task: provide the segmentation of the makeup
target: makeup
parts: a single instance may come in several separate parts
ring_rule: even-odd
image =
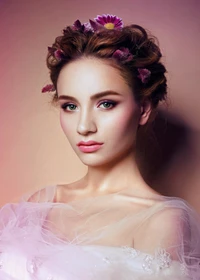
[[[80,150],[85,153],[90,153],[94,152],[98,150],[102,147],[103,143],[101,143],[93,141],[88,141],[86,142],[82,141],[77,144],[77,145]]]

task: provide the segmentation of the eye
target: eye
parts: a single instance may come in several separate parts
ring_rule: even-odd
[[[104,101],[100,103],[98,107],[105,109],[110,109],[114,107],[114,105],[115,107],[117,103],[113,101]]]
[[[71,103],[66,103],[62,105],[61,104],[61,108],[64,110],[62,111],[75,111],[77,107],[75,104]]]

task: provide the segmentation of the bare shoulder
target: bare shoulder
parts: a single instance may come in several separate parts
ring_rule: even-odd
[[[50,185],[45,187],[44,187],[35,191],[30,194],[25,195],[24,197],[27,202],[38,202],[36,203],[46,202],[50,201],[53,202],[55,201],[56,193],[56,185]]]

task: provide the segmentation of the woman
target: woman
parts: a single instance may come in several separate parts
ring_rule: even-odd
[[[200,231],[199,218],[185,202],[177,198],[169,198],[161,196],[145,183],[136,164],[136,138],[138,129],[147,123],[160,102],[165,99],[166,93],[165,67],[160,61],[161,53],[153,38],[141,27],[137,25],[123,26],[122,19],[111,15],[102,15],[84,24],[78,20],[72,25],[63,30],[63,36],[57,37],[52,47],[48,48],[47,64],[53,84],[43,88],[43,92],[53,91],[53,104],[59,105],[61,127],[75,152],[82,162],[88,166],[88,172],[81,180],[67,185],[49,186],[26,198],[16,205],[6,204],[1,210],[0,279],[49,279],[53,280],[116,279],[200,279],[200,245],[199,241]]]

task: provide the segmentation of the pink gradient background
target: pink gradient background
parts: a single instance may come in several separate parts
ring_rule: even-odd
[[[48,71],[45,65],[47,46],[51,44],[56,36],[60,35],[62,30],[66,25],[71,24],[78,18],[84,22],[98,14],[109,13],[122,17],[125,23],[134,23],[139,24],[148,29],[158,38],[164,56],[163,60],[168,70],[170,106],[162,109],[169,116],[170,122],[176,125],[182,124],[187,129],[187,144],[177,151],[162,171],[156,178],[154,186],[159,186],[168,194],[182,197],[188,201],[200,212],[200,144],[200,95],[199,91],[200,85],[200,1],[196,0],[137,0],[109,1],[53,0],[33,1],[21,0],[17,1],[5,0],[0,0],[0,57],[1,65],[0,70],[1,90],[0,131],[0,185],[1,191],[0,204],[16,200],[25,192],[49,185],[69,182],[77,179],[85,174],[86,168],[80,162],[70,147],[60,127],[58,112],[48,104],[49,100],[47,95],[41,94],[41,88],[49,82]]]

